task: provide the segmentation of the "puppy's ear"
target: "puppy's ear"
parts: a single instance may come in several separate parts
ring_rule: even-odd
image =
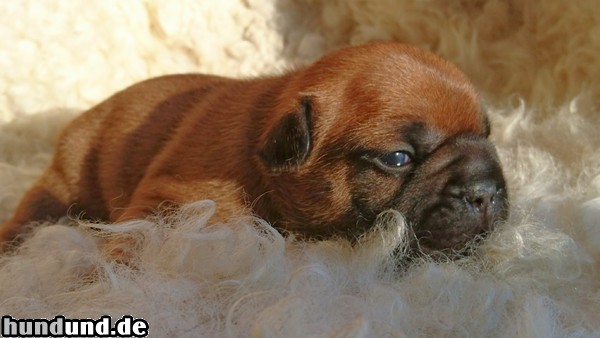
[[[261,159],[268,169],[274,172],[289,172],[294,170],[305,161],[311,150],[312,143],[311,126],[312,104],[309,98],[303,98],[299,104],[295,109],[288,113],[269,130],[265,141],[259,153]]]

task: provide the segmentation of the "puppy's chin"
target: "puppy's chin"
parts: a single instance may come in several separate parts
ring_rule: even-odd
[[[441,239],[428,232],[425,234],[422,232],[413,233],[413,239],[410,243],[410,252],[412,257],[426,256],[437,260],[446,259],[457,259],[469,256],[473,253],[488,236],[490,231],[483,231],[472,235],[466,234],[446,239]]]

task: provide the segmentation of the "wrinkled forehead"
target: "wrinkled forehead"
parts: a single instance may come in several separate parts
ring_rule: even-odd
[[[486,134],[486,125],[477,93],[467,80],[441,72],[437,68],[415,67],[411,69],[403,69],[397,73],[388,69],[387,73],[374,72],[353,78],[344,88],[340,121],[348,135],[355,133],[357,137],[373,139],[373,132],[382,143],[393,142],[394,134],[408,125],[418,122],[423,124],[443,138],[465,133]]]

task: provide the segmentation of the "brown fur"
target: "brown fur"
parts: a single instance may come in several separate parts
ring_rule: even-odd
[[[298,232],[309,237],[325,237],[337,234],[354,236],[368,228],[377,213],[391,207],[408,177],[388,174],[371,168],[360,156],[366,151],[393,152],[399,143],[407,142],[401,132],[417,122],[427,127],[423,131],[424,145],[420,146],[424,158],[450,138],[465,134],[485,137],[488,132],[476,92],[462,73],[444,60],[410,46],[393,43],[378,43],[335,51],[309,67],[280,76],[245,80],[238,80],[206,75],[177,75],[155,78],[125,89],[75,119],[61,134],[51,166],[23,199],[13,218],[0,228],[0,240],[12,240],[26,222],[63,216],[71,205],[90,218],[118,222],[144,217],[165,203],[175,205],[202,199],[214,199],[218,207],[216,220],[223,220],[232,215],[252,211],[280,228]]]

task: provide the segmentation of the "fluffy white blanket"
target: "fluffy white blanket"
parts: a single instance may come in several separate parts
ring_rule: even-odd
[[[16,254],[0,257],[0,314],[20,318],[96,318],[109,314],[115,320],[126,314],[147,320],[153,337],[242,336],[295,337],[415,337],[419,336],[600,337],[600,131],[600,3],[595,0],[565,1],[509,0],[453,1],[373,0],[220,0],[216,1],[170,0],[26,1],[0,1],[0,210],[0,219],[7,219],[25,190],[49,162],[53,137],[70,118],[126,85],[156,75],[180,72],[207,72],[240,77],[271,73],[314,59],[333,47],[379,39],[392,39],[412,43],[451,59],[473,79],[490,105],[494,141],[498,145],[512,196],[512,215],[507,225],[495,232],[475,256],[456,262],[422,262],[396,270],[391,249],[402,240],[402,222],[373,234],[356,248],[342,241],[305,243],[283,238],[268,225],[257,220],[239,219],[207,230],[204,225],[215,205],[208,201],[195,203],[172,218],[135,222],[117,229],[106,224],[106,231],[131,230],[146,239],[139,253],[139,269],[133,270],[103,261],[96,244],[98,234],[81,226],[52,225],[40,227]]]

